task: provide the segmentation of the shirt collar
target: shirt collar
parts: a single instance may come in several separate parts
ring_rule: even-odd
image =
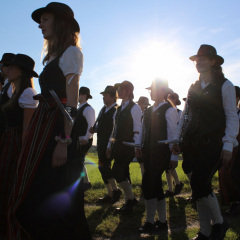
[[[88,103],[86,102],[81,104],[80,103],[79,108],[80,108],[86,104]]]
[[[112,105],[108,107],[106,105],[106,109],[105,112],[109,110],[114,106],[117,104],[115,103],[112,104]]]
[[[157,106],[153,105],[153,112],[157,110],[158,108],[167,103],[167,102],[164,101],[164,102],[159,103]]]

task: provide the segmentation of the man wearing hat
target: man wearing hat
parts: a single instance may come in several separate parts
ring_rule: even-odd
[[[99,161],[98,166],[100,172],[107,189],[107,195],[104,197],[99,199],[98,203],[114,203],[118,201],[122,193],[120,189],[118,188],[112,172],[111,165],[112,157],[108,158],[106,155],[107,145],[112,132],[113,126],[113,116],[115,112],[118,105],[116,104],[117,96],[116,89],[112,86],[107,86],[104,91],[100,93],[103,97],[104,106],[101,110],[94,125],[91,129],[91,133],[97,132],[97,148]]]
[[[158,144],[159,140],[173,139],[178,120],[178,114],[176,109],[167,101],[165,101],[165,96],[169,93],[168,82],[162,79],[154,79],[151,86],[146,89],[150,90],[151,98],[154,102],[154,105],[146,110],[143,124],[142,137],[141,141],[143,146],[142,151],[138,149],[137,154],[143,157],[144,169],[145,169],[142,182],[142,188],[146,206],[146,213],[147,215],[145,224],[139,229],[139,233],[150,233],[156,230],[160,231],[168,229],[166,214],[166,203],[162,185],[162,175],[166,168],[175,169],[178,162],[178,156],[172,155],[172,157],[169,144]],[[157,211],[159,219],[155,222],[154,219]]]
[[[144,113],[146,109],[150,106],[149,101],[149,99],[148,98],[144,96],[140,96],[137,102],[136,102],[139,106],[141,108],[142,114],[142,121],[144,117]],[[138,158],[137,159],[137,160],[140,166],[142,176],[143,176],[144,170],[144,165],[142,159],[142,157]]]
[[[176,169],[170,169],[172,170],[167,169],[166,172],[166,177],[167,181],[168,189],[165,194],[165,197],[171,197],[180,193],[184,185],[179,179]],[[167,100],[173,105],[171,106],[175,107],[178,113],[179,118],[179,120],[181,115],[182,111],[176,107],[180,105],[181,105],[181,101],[179,99],[179,95],[173,91],[169,94],[168,93]],[[173,181],[176,183],[175,188],[173,192],[173,189]]]
[[[93,125],[95,121],[95,112],[93,108],[88,104],[88,99],[92,99],[92,97],[90,93],[90,89],[86,87],[81,87],[79,90],[79,107],[77,111],[77,115],[74,124],[72,131],[72,134],[77,134],[78,139],[77,152],[78,156],[80,156],[82,161],[85,162],[85,157],[88,151],[92,145],[93,137],[89,130]],[[91,188],[91,184],[89,180],[86,167],[85,168],[85,164],[83,169],[84,175],[84,189],[85,191]]]
[[[122,101],[121,105],[117,109],[114,116],[114,125],[113,132],[108,145],[107,154],[108,156],[112,151],[114,162],[112,170],[113,171],[113,175],[116,180],[120,185],[124,191],[125,203],[121,208],[117,208],[115,212],[122,213],[132,213],[134,207],[138,202],[135,198],[133,194],[131,185],[129,177],[129,168],[130,162],[134,159],[135,152],[134,148],[124,145],[123,141],[135,143],[138,141],[140,131],[142,126],[141,119],[142,115],[140,107],[135,103],[133,101],[134,96],[133,93],[134,87],[132,83],[125,80],[118,87],[118,96]],[[111,148],[111,139],[113,144],[112,149]]]
[[[196,62],[196,68],[199,73],[199,79],[190,87],[184,110],[177,129],[175,139],[183,139],[183,145],[181,146],[184,158],[190,163],[191,175],[191,185],[193,197],[196,201],[200,225],[200,230],[198,234],[194,239],[202,240],[206,239],[217,240],[223,240],[229,227],[228,221],[222,217],[221,212],[217,198],[212,188],[211,182],[214,175],[221,165],[229,164],[232,158],[233,147],[238,145],[236,138],[239,130],[239,122],[236,110],[236,94],[233,84],[224,77],[221,66],[224,62],[224,59],[218,55],[216,50],[212,45],[201,45],[196,55],[190,57],[191,60]],[[172,149],[173,153],[179,154],[180,150],[179,145],[175,144]],[[185,126],[188,118],[190,122]],[[185,117],[190,115],[191,118]],[[211,229],[211,221],[213,225]]]
[[[149,101],[149,99],[148,98],[144,96],[140,96],[137,102],[136,102],[140,107],[142,111],[142,114],[146,108],[150,106]]]
[[[0,139],[2,134],[5,131],[6,125],[5,119],[3,114],[2,107],[10,98],[12,93],[12,87],[10,83],[9,81],[8,83],[7,76],[8,72],[11,61],[15,55],[16,54],[10,53],[4,53],[0,62],[1,76],[2,77],[4,82],[3,82],[1,91],[0,92]]]

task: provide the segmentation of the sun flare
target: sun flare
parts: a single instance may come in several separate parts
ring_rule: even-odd
[[[169,83],[169,87],[179,94],[181,98],[185,96],[190,85],[189,81],[185,81],[192,75],[195,70],[193,66],[189,61],[182,53],[178,48],[177,44],[158,41],[150,41],[144,44],[144,48],[139,49],[133,52],[131,62],[129,66],[131,72],[134,77],[135,81],[136,91],[136,99],[140,95],[144,95],[149,97],[147,92],[145,88],[151,85],[152,80],[155,78],[160,78],[167,79]]]

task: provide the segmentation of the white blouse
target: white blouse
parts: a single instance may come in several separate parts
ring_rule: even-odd
[[[34,100],[33,97],[33,96],[37,94],[37,93],[33,88],[29,87],[30,88],[26,88],[23,92],[19,98],[19,106],[22,108],[37,108],[39,100],[38,102],[38,100]]]
[[[83,68],[83,55],[81,51],[78,47],[74,46],[69,46],[62,55],[59,60],[59,66],[65,76],[69,75],[67,74],[81,75]]]

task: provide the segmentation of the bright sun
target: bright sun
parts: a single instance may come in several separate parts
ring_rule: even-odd
[[[157,41],[150,41],[142,45],[145,46],[132,53],[132,58],[130,62],[129,66],[131,73],[135,80],[134,85],[136,86],[137,94],[135,93],[136,97],[139,97],[139,95],[143,95],[147,96],[148,94],[144,89],[149,86],[154,78],[162,78],[167,79],[169,83],[169,87],[179,94],[181,98],[185,96],[190,85],[188,78],[192,81],[196,80],[191,77],[195,75],[195,71],[194,67],[190,61],[182,53],[179,49],[176,43],[172,43]]]

